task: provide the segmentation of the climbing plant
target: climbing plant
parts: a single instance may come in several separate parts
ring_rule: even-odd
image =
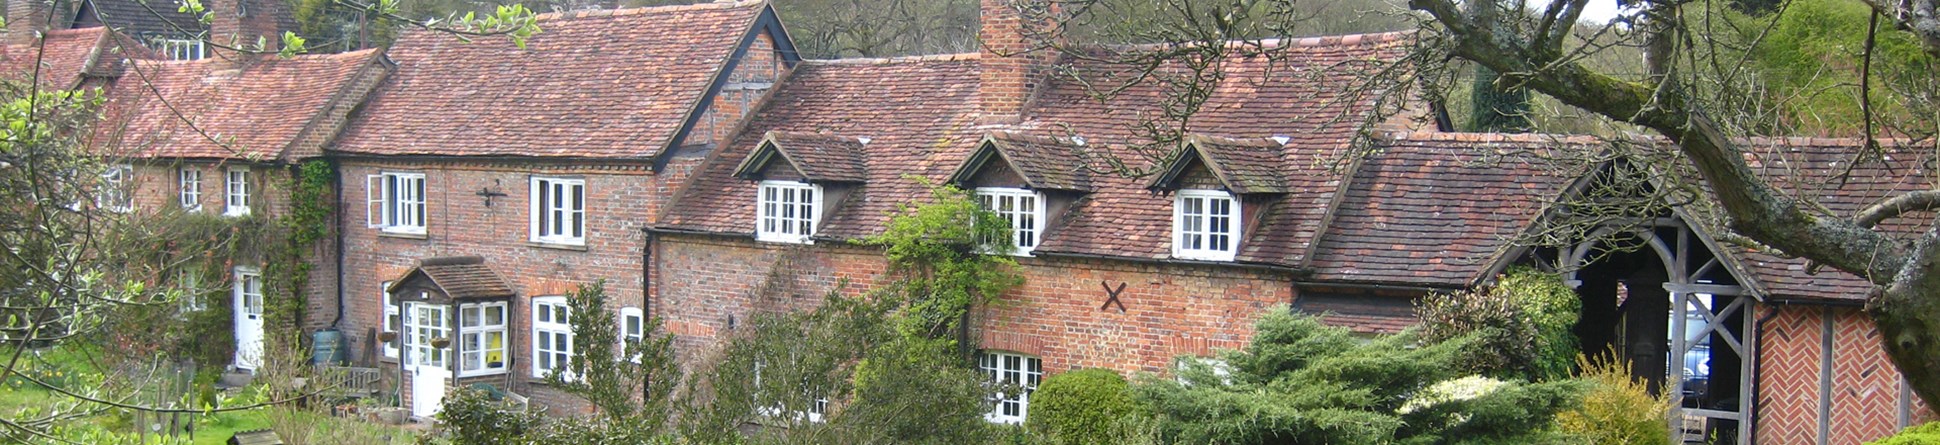
[[[968,192],[952,186],[937,186],[919,178],[913,179],[932,188],[931,199],[928,203],[903,205],[888,224],[884,233],[864,239],[861,244],[883,247],[891,279],[880,291],[887,297],[899,299],[904,304],[901,331],[904,335],[952,340],[966,360],[975,348],[969,342],[969,316],[973,307],[993,301],[1007,291],[1023,283],[1023,278],[1009,252],[1010,226],[1002,217],[984,208]]]

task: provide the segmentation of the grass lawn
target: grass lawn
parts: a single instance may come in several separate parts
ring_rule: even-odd
[[[227,412],[215,414],[213,419],[207,418],[197,423],[193,444],[198,445],[222,445],[237,432],[268,428],[270,424],[266,417],[258,411],[243,411],[239,412]]]

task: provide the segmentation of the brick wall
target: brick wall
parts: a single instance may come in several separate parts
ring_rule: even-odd
[[[1039,355],[1047,374],[1091,366],[1127,371],[1159,371],[1175,356],[1241,347],[1250,339],[1253,322],[1262,311],[1293,300],[1290,277],[1244,269],[1095,260],[1020,258],[1027,283],[979,315],[982,348]],[[877,282],[885,264],[879,252],[870,248],[826,244],[810,246],[753,242],[749,238],[662,234],[655,249],[653,316],[663,317],[686,365],[691,366],[718,346],[715,341],[754,312],[810,309],[838,283],[848,282],[847,293],[858,294]],[[1107,297],[1105,286],[1126,286],[1117,305],[1100,309]]]
[[[585,409],[584,402],[549,389],[531,377],[531,297],[565,295],[577,286],[603,279],[613,308],[642,306],[641,274],[645,237],[642,229],[696,160],[682,157],[666,168],[670,175],[654,175],[644,163],[591,166],[528,163],[416,162],[369,160],[345,160],[340,172],[345,181],[346,208],[341,212],[347,250],[343,280],[348,296],[344,330],[355,357],[362,362],[384,362],[370,335],[382,326],[381,282],[398,279],[423,259],[446,256],[478,255],[519,294],[512,300],[508,336],[509,375],[483,380],[533,398],[534,402],[571,411]],[[530,243],[530,179],[538,175],[585,179],[586,204],[585,247],[563,248]],[[365,177],[385,171],[424,173],[426,182],[426,235],[416,237],[391,235],[366,226]],[[490,206],[482,193],[504,195],[490,197]]]
[[[1859,444],[1891,435],[1908,423],[1916,423],[1933,416],[1905,387],[1901,375],[1884,353],[1877,330],[1863,312],[1855,308],[1760,305],[1758,314],[1763,323],[1759,336],[1758,395],[1756,436],[1759,443],[1786,444]]]

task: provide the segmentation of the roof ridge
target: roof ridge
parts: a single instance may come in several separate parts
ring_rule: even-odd
[[[1599,137],[1591,135],[1551,133],[1509,133],[1473,132],[1415,131],[1405,131],[1384,134],[1389,142],[1418,141],[1496,142],[1546,142],[1591,143],[1599,141]]]
[[[929,62],[970,61],[980,59],[980,53],[953,53],[949,54],[938,54],[869,58],[814,59],[804,60],[804,62],[819,64],[855,65],[874,65],[904,63]]]
[[[719,0],[715,1],[688,4],[656,6],[632,8],[563,11],[538,14],[534,16],[534,21],[567,20],[581,18],[610,17],[722,9],[733,9],[753,6],[766,5],[766,0]]]

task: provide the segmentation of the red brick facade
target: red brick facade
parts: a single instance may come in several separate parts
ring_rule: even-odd
[[[343,281],[346,292],[346,316],[341,325],[356,362],[392,367],[397,360],[383,357],[374,337],[383,328],[382,283],[399,279],[423,258],[478,255],[519,294],[511,301],[507,332],[508,374],[462,381],[487,383],[528,396],[545,406],[580,407],[579,401],[549,389],[532,377],[531,297],[566,295],[581,285],[605,279],[607,296],[614,309],[643,306],[641,251],[645,250],[644,216],[655,213],[693,164],[679,159],[658,176],[644,163],[610,163],[604,166],[550,163],[502,163],[455,160],[436,162],[389,161],[378,159],[348,159],[341,166],[347,204],[365,202],[364,177],[385,172],[421,173],[425,176],[426,234],[401,236],[366,226],[366,207],[351,204],[340,213],[346,247]],[[585,246],[548,245],[530,241],[531,182],[536,176],[585,180]]]
[[[1239,349],[1250,339],[1253,321],[1265,310],[1293,301],[1291,278],[1283,273],[1241,268],[1108,260],[1019,258],[1026,283],[979,312],[980,348],[1041,356],[1047,374],[1085,367],[1157,372],[1180,355],[1203,355],[1217,349]],[[873,248],[834,244],[803,245],[756,242],[742,237],[661,234],[656,242],[652,314],[665,320],[684,357],[703,357],[723,332],[756,311],[809,309],[839,283],[847,283],[845,290],[853,295],[871,287],[882,275],[885,259]],[[1106,287],[1124,287],[1117,304],[1101,308],[1108,298]]]
[[[1908,390],[1899,371],[1888,359],[1879,343],[1879,334],[1861,309],[1813,306],[1761,305],[1758,312],[1762,328],[1760,332],[1755,435],[1758,443],[1851,445],[1859,444],[1893,434],[1906,426],[1932,420],[1933,414]]]

